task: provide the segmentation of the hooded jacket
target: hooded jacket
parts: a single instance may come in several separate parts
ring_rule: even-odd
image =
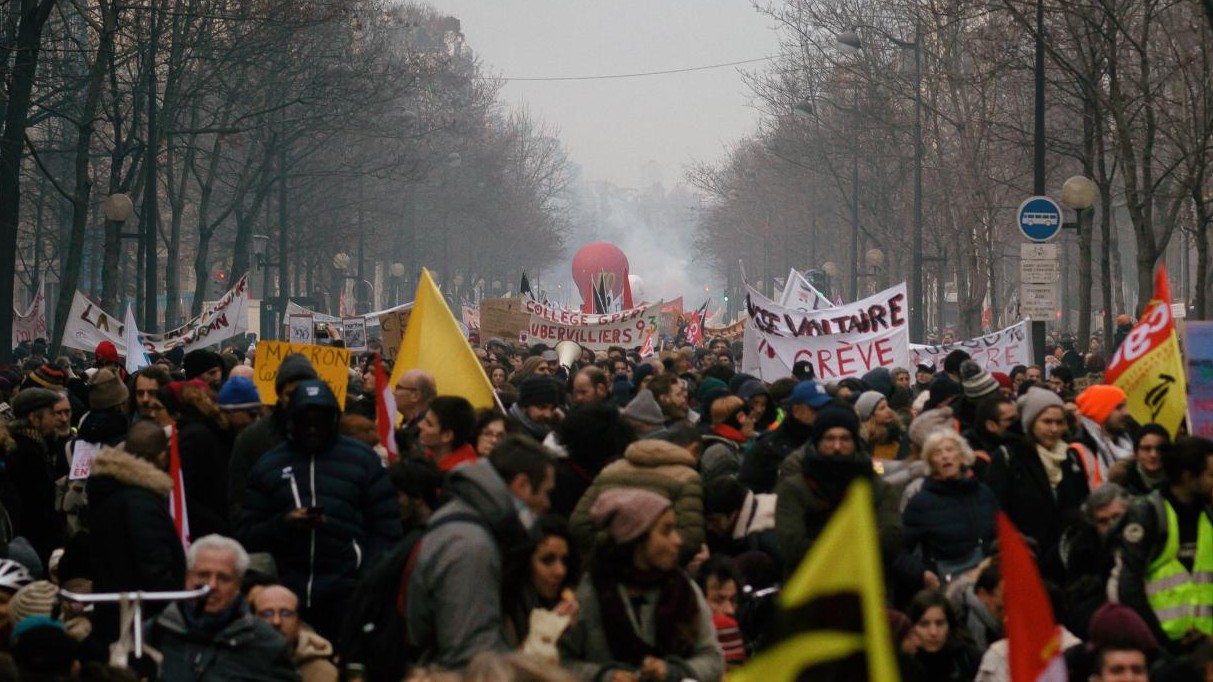
[[[249,473],[258,459],[264,454],[281,444],[285,439],[286,412],[281,405],[276,405],[269,415],[261,417],[240,432],[234,442],[228,466],[228,496],[229,518],[234,525],[241,519],[243,497]]]
[[[778,428],[761,436],[752,446],[742,463],[739,480],[756,493],[770,493],[775,491],[780,466],[786,457],[809,440],[812,428],[788,414]]]
[[[426,662],[452,669],[464,668],[474,655],[482,651],[505,651],[509,649],[505,632],[501,594],[502,571],[506,556],[530,551],[531,536],[520,515],[521,504],[510,491],[506,483],[488,460],[480,460],[457,468],[449,473],[444,491],[453,498],[438,510],[430,520],[409,578],[406,619],[409,642],[423,652]],[[467,520],[449,519],[455,515],[465,516]]]
[[[633,443],[626,449],[624,459],[613,462],[602,470],[578,503],[570,520],[570,528],[584,556],[588,556],[601,537],[605,537],[605,531],[595,532],[590,513],[594,503],[605,490],[622,487],[640,488],[661,494],[670,500],[676,515],[677,527],[682,537],[684,558],[688,558],[698,552],[705,538],[701,476],[696,469],[696,457],[686,449],[670,442],[654,439],[644,439]]]
[[[289,439],[258,459],[249,475],[237,537],[250,552],[270,552],[274,557],[283,583],[295,592],[306,606],[316,598],[331,598],[350,594],[363,567],[371,565],[402,536],[397,498],[378,456],[365,445],[346,436],[338,436],[316,453],[305,452]],[[289,419],[301,418],[305,410],[315,406],[332,412],[335,421],[339,410],[335,397],[321,381],[311,381],[299,385],[316,391],[295,390],[288,411]],[[299,507],[322,507],[325,521],[316,530],[288,526],[284,515]]]
[[[97,592],[178,590],[184,585],[186,568],[182,545],[169,512],[168,498],[172,488],[171,478],[153,464],[115,448],[103,448],[94,459],[86,486],[89,503],[86,514],[88,528],[88,557],[94,588]],[[99,617],[95,619],[97,634],[107,637],[117,637],[117,608],[112,605],[98,605]],[[107,610],[111,617],[102,616]]]

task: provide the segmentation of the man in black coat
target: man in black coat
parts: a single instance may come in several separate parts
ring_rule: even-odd
[[[5,463],[4,503],[13,521],[15,534],[25,537],[35,549],[45,566],[50,554],[63,540],[65,522],[62,513],[55,510],[55,480],[67,474],[68,465],[63,449],[55,446],[57,432],[70,418],[70,409],[64,414],[55,414],[55,405],[61,401],[60,393],[44,388],[27,388],[19,392],[13,402],[13,409],[16,419],[8,426],[16,445]]]
[[[817,411],[833,401],[821,386],[811,379],[799,383],[793,391],[785,406],[787,412],[783,421],[777,429],[759,438],[743,461],[739,479],[756,494],[764,494],[774,492],[780,465],[787,456],[809,440]]]
[[[185,579],[185,561],[183,546],[169,512],[168,497],[172,490],[172,481],[164,469],[169,440],[155,422],[143,421],[132,426],[123,449],[105,448],[93,459],[87,485],[89,503],[87,515],[89,559],[94,591],[100,592],[135,591],[165,591],[181,589]],[[104,644],[114,641],[118,635],[117,609],[112,605],[97,605],[98,617],[93,619],[95,634]],[[144,604],[145,614],[153,615],[163,608],[163,603],[149,602]]]
[[[287,413],[287,441],[260,457],[249,474],[237,536],[249,551],[272,553],[283,583],[301,597],[303,618],[330,641],[338,636],[344,602],[350,597],[363,568],[373,565],[402,535],[397,498],[379,457],[366,445],[338,433],[340,411],[335,397],[323,380],[301,381],[292,393]]]

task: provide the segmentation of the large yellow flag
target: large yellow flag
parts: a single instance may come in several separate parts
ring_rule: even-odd
[[[862,480],[853,483],[846,497],[780,595],[781,621],[788,632],[786,637],[728,676],[730,682],[756,682],[809,681],[820,679],[869,680],[873,682],[895,682],[899,679],[884,602],[883,578],[870,482]]]
[[[1156,275],[1154,295],[1138,323],[1133,327],[1109,362],[1105,374],[1105,382],[1125,390],[1130,414],[1139,424],[1158,423],[1168,430],[1173,438],[1177,436],[1179,427],[1186,413],[1186,377],[1171,309],[1169,285],[1164,265],[1160,267]]]
[[[394,388],[407,369],[422,369],[434,374],[439,395],[462,396],[475,407],[494,407],[496,402],[491,384],[473,350],[464,337],[454,317],[428,271],[423,269],[416,293],[414,304],[389,381]]]

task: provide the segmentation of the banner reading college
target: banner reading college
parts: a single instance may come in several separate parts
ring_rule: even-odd
[[[527,299],[525,303],[525,310],[529,316],[529,337],[531,343],[542,343],[552,346],[564,340],[574,341],[584,348],[596,351],[607,350],[610,346],[635,347],[643,343],[648,326],[656,326],[660,303],[607,314],[588,314],[580,311],[560,309]]]

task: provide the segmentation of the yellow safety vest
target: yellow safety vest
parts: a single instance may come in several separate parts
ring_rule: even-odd
[[[1173,640],[1181,640],[1191,629],[1206,634],[1213,634],[1213,525],[1206,514],[1202,512],[1198,524],[1197,549],[1192,572],[1188,571],[1178,559],[1179,543],[1179,530],[1177,516],[1172,506],[1165,500],[1161,500],[1166,509],[1167,537],[1163,550],[1151,564],[1146,575],[1146,590],[1148,601],[1167,636]]]

